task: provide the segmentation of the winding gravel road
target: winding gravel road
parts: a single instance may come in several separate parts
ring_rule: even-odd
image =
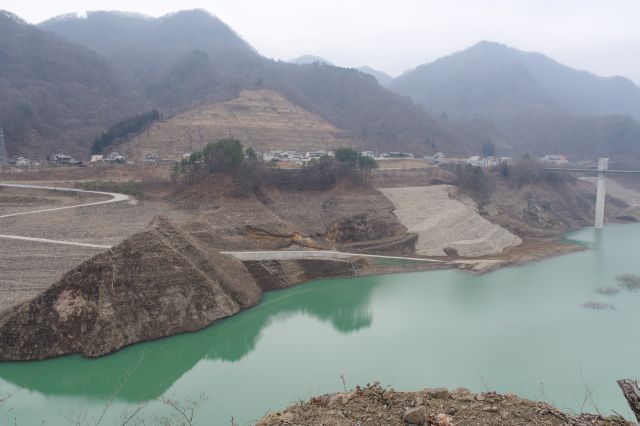
[[[111,197],[110,199],[88,203],[59,207],[43,209],[0,215],[0,219],[24,215],[45,213],[55,211],[100,205],[128,201],[132,198],[124,194],[85,190],[75,188],[55,187],[4,183],[0,182],[1,187],[58,191],[86,193],[91,194],[107,196]],[[108,249],[110,246],[49,239],[4,234],[0,234],[0,238],[45,243],[69,245],[94,248]]]

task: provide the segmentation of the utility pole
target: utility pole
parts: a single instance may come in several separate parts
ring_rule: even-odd
[[[595,229],[602,229],[604,225],[605,194],[606,190],[606,170],[608,170],[608,158],[599,158],[598,163],[597,185],[596,204],[596,208]]]
[[[3,171],[2,170],[7,163],[7,157],[5,145],[4,132],[2,127],[0,127],[0,171]]]

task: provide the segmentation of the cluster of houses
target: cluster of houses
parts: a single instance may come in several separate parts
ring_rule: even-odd
[[[288,151],[269,151],[262,154],[263,161],[268,162],[277,162],[300,163],[300,164],[308,162],[312,160],[317,160],[326,156],[333,156],[335,155],[333,151],[312,151],[308,152]]]
[[[366,151],[362,153],[362,154],[381,161],[388,160],[411,159],[415,158],[414,154],[409,152],[398,152],[394,151],[375,154],[371,151]]]
[[[555,165],[566,165],[569,163],[568,162],[567,158],[563,155],[546,155],[542,157],[541,156],[541,161]]]
[[[451,163],[464,163],[479,167],[489,167],[498,165],[502,163],[510,164],[514,160],[510,157],[505,156],[499,157],[489,156],[484,158],[478,155],[471,156],[465,159],[455,158],[446,158],[444,154],[439,152],[432,156],[425,156],[424,159],[434,164]],[[560,154],[555,154],[553,155],[546,155],[539,158],[540,161],[555,165],[566,165],[570,164],[565,156]]]
[[[261,155],[262,160],[266,162],[276,162],[304,164],[313,160],[317,160],[326,156],[332,157],[336,154],[332,151],[312,151],[304,152],[279,150],[266,152]],[[480,167],[489,167],[504,163],[511,163],[513,158],[504,156],[500,157],[489,156],[484,158],[478,155],[471,156],[465,159],[457,158],[446,158],[443,153],[439,152],[431,156],[424,156],[424,160],[433,164],[453,163],[457,164],[464,163]],[[380,161],[406,159],[415,159],[415,154],[408,152],[398,152],[394,151],[378,153],[373,151],[365,151],[360,154]],[[90,159],[91,164],[105,163],[110,164],[135,164],[116,151],[104,155],[92,155]],[[85,167],[84,163],[68,155],[60,153],[47,159],[48,164],[58,167],[68,166]],[[25,157],[18,157],[14,160],[8,160],[9,165],[21,168],[28,168],[40,166],[42,164]],[[568,165],[569,163],[564,155],[558,154],[551,154],[538,158],[543,162],[555,165]],[[147,153],[141,158],[141,162],[154,164],[165,163],[174,163],[174,160],[163,160],[153,153]],[[182,158],[188,158],[192,153],[183,153]]]
[[[114,164],[122,164],[126,163],[126,158],[115,150],[106,156],[102,155],[91,155],[90,163],[98,163],[102,162]]]
[[[82,161],[74,159],[72,156],[60,153],[49,157],[47,159],[48,164],[57,167],[86,167],[86,164]],[[115,152],[106,157],[99,155],[92,155],[90,162],[94,163],[102,161],[108,162],[121,163],[125,163],[125,158],[116,152]],[[41,163],[33,161],[29,158],[23,157],[17,157],[16,160],[9,163],[18,167],[29,168],[33,166],[37,167],[41,165]]]
[[[468,164],[478,167],[488,167],[495,166],[501,163],[506,163],[508,164],[512,162],[512,158],[504,156],[500,157],[489,156],[484,158],[478,155],[471,156],[465,159],[457,158],[446,158],[444,154],[439,152],[434,155],[424,157],[425,160],[434,164],[442,164],[446,163],[461,164],[459,163]]]
[[[311,151],[307,152],[289,151],[269,151],[262,154],[263,161],[268,162],[276,162],[297,163],[301,164],[327,156],[332,157],[336,154],[332,151]],[[377,153],[373,151],[364,151],[360,154],[378,160],[409,159],[415,158],[414,153],[404,152],[389,152]]]
[[[468,164],[479,167],[488,167],[495,166],[501,163],[506,163],[508,164],[512,162],[512,157],[499,157],[489,156],[483,158],[477,155],[476,156],[472,156],[462,161]]]

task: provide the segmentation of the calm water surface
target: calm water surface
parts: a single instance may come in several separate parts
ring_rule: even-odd
[[[493,389],[551,402],[566,410],[595,410],[588,394],[604,415],[614,410],[632,418],[614,380],[625,377],[640,377],[640,341],[637,327],[640,322],[640,293],[621,292],[609,297],[596,294],[597,287],[616,285],[615,276],[624,273],[640,273],[640,225],[609,225],[602,233],[589,228],[566,236],[590,250],[520,267],[508,268],[479,277],[456,271],[445,271],[318,281],[284,291],[267,294],[261,305],[199,332],[133,346],[107,357],[92,360],[72,356],[46,361],[22,363],[0,363],[0,394],[15,393],[0,410],[0,424],[37,425],[63,425],[80,414],[86,424],[94,423],[108,405],[103,424],[113,424],[123,413],[146,401],[163,397],[181,400],[207,394],[207,399],[198,412],[196,424],[229,425],[232,415],[241,425],[316,394],[343,390],[342,373],[348,387],[375,381],[403,390],[417,390],[428,386],[467,387],[475,391]],[[169,413],[157,400],[146,406],[141,415],[147,419]],[[580,306],[589,300],[613,304],[616,310],[592,310]]]

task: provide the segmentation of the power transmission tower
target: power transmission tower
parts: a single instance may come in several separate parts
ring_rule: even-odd
[[[0,127],[0,169],[7,164],[7,158],[5,144],[4,136],[4,132],[2,127]]]

